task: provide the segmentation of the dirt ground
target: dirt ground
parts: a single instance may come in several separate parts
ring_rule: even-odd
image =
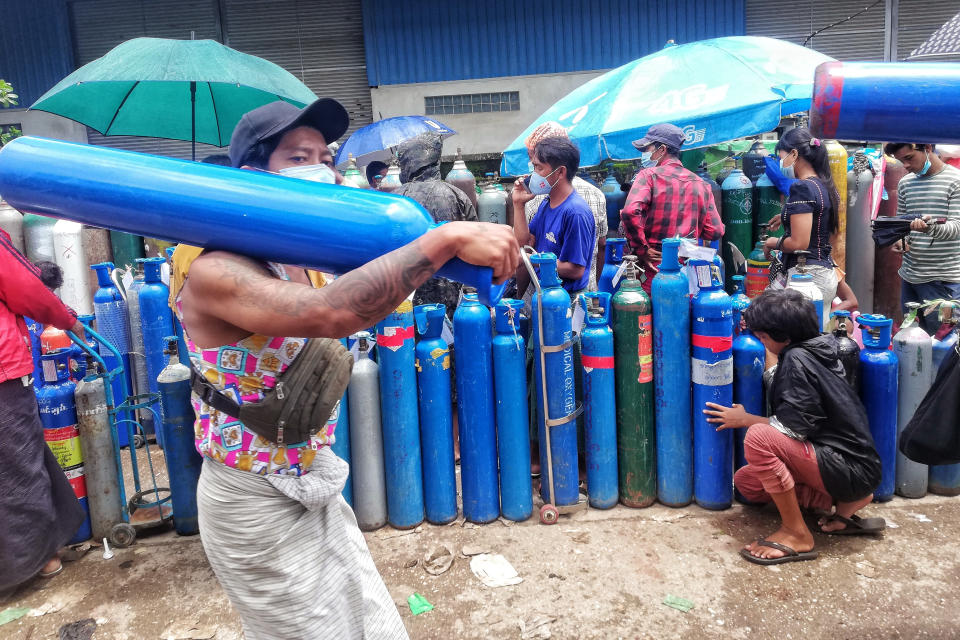
[[[951,638],[960,637],[960,583],[958,527],[960,520],[960,499],[929,496],[920,500],[899,499],[864,510],[887,518],[890,528],[881,538],[816,536],[819,560],[764,568],[744,562],[736,552],[743,543],[778,526],[774,509],[737,506],[720,513],[696,507],[592,510],[562,517],[557,526],[542,526],[535,519],[522,523],[424,525],[410,532],[385,528],[366,535],[369,546],[412,639],[447,638]],[[243,637],[237,619],[207,563],[198,537],[183,537],[167,532],[144,538],[105,561],[99,548],[68,564],[64,573],[50,581],[33,581],[0,607],[31,607],[32,613],[0,627],[0,638],[27,640],[56,638],[61,625],[86,618],[97,620],[96,639],[186,638],[228,640]],[[487,588],[473,574],[463,551],[501,553],[524,579],[519,585]],[[447,545],[456,555],[451,569],[436,577],[426,572],[421,559],[438,545]],[[406,599],[415,592],[422,594],[436,609],[414,617]],[[687,599],[695,605],[687,614],[662,604],[668,595]]]

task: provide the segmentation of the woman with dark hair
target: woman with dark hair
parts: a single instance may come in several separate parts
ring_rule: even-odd
[[[734,483],[741,495],[750,503],[775,503],[783,522],[777,531],[743,547],[740,554],[750,562],[767,565],[817,558],[813,537],[803,518],[801,507],[826,512],[820,523],[820,532],[834,535],[875,534],[886,528],[883,518],[861,518],[854,514],[870,502],[881,477],[881,463],[873,443],[865,411],[854,389],[847,383],[838,356],[837,339],[831,334],[820,335],[815,308],[809,300],[795,290],[775,291],[769,289],[753,300],[744,313],[744,322],[770,352],[777,356],[779,364],[770,389],[770,418],[747,414],[741,405],[726,407],[708,402],[704,412],[717,429],[748,428],[743,445],[747,465],[735,472]]]
[[[781,238],[769,237],[764,248],[768,256],[773,251],[781,251],[783,269],[777,277],[771,279],[770,289],[782,289],[786,287],[789,276],[796,272],[798,251],[809,251],[806,272],[812,275],[823,296],[825,309],[829,310],[831,301],[835,298],[838,282],[831,255],[830,236],[838,231],[840,197],[830,171],[828,154],[825,145],[805,128],[795,128],[786,132],[777,144],[776,151],[780,158],[781,168],[793,168],[796,181],[792,184],[780,218],[785,231]],[[774,221],[773,228],[780,226]]]

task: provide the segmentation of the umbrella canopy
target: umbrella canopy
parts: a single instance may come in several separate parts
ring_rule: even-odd
[[[832,58],[792,43],[765,37],[738,36],[712,39],[680,45],[673,45],[617,68],[586,83],[559,101],[532,124],[505,150],[501,173],[505,175],[519,175],[527,172],[528,161],[524,140],[540,123],[554,120],[566,127],[572,140],[581,149],[581,166],[594,166],[607,159],[635,159],[640,153],[630,144],[644,135],[650,126],[668,122],[681,127],[686,134],[686,145],[690,147],[706,146],[772,130],[779,124],[781,116],[809,110],[815,66]]]
[[[318,97],[291,73],[266,60],[239,52],[212,40],[174,40],[154,38],[137,38],[122,43],[100,58],[85,65],[62,80],[32,105],[31,109],[53,113],[81,123],[105,135],[131,135],[199,142],[222,147],[228,145],[233,130],[243,113],[273,101],[284,100],[300,107],[315,101]]]
[[[353,154],[358,166],[363,166],[375,160],[389,162],[393,155],[391,149],[403,142],[424,133],[435,133],[445,138],[458,133],[443,124],[425,116],[414,115],[393,117],[378,121],[361,128],[354,132],[340,148],[337,153],[335,164],[339,167],[348,163],[349,155]]]
[[[872,232],[873,238],[878,248],[884,248],[892,245],[911,234],[910,224],[913,220],[922,216],[918,214],[906,214],[901,216],[879,217],[872,221]],[[946,217],[933,217],[932,224],[942,224],[946,223]]]
[[[926,41],[911,53],[907,60],[917,60],[934,61],[960,59],[960,12],[929,37]]]

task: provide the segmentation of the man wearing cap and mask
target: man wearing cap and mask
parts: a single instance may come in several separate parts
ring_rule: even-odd
[[[645,136],[632,144],[642,153],[643,168],[636,175],[621,214],[622,226],[630,247],[645,270],[644,288],[648,294],[661,257],[660,251],[662,239],[677,236],[694,240],[714,241],[720,239],[724,232],[724,226],[715,205],[710,186],[695,174],[683,167],[679,159],[680,150],[685,138],[681,128],[671,124],[659,124],[650,128]]]
[[[336,340],[373,325],[393,311],[442,265],[454,257],[493,269],[495,282],[503,282],[517,269],[519,246],[508,229],[489,224],[452,222],[432,230],[413,242],[329,282],[299,267],[261,261],[222,251],[206,251],[181,245],[174,256],[170,301],[183,327],[192,366],[197,449],[205,457],[197,494],[201,537],[208,560],[241,620],[247,640],[282,638],[407,638],[398,612],[377,571],[352,512],[341,496],[348,466],[331,452],[339,411],[338,401],[348,378],[352,359]],[[349,125],[346,110],[335,100],[321,99],[301,110],[285,102],[274,102],[244,114],[233,133],[230,148],[231,165],[328,183],[341,182],[327,144],[341,137]],[[308,415],[309,438],[296,442],[283,439],[284,421],[273,423],[274,441],[260,434],[265,428],[237,419],[292,395],[315,397],[310,412],[294,404],[292,416]],[[282,393],[276,382],[289,369],[309,372],[316,383]]]

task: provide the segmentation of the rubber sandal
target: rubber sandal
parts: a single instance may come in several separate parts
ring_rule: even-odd
[[[777,549],[787,554],[777,558],[762,558],[752,555],[747,549],[741,549],[740,554],[749,562],[760,565],[776,565],[791,562],[803,561],[816,559],[820,553],[814,550],[802,552],[799,552],[785,545],[760,538],[755,545]]]
[[[865,518],[861,518],[854,514],[850,518],[846,518],[837,514],[829,515],[825,523],[837,521],[844,523],[847,526],[843,529],[828,531],[823,530],[821,526],[818,532],[829,535],[875,535],[884,531],[886,526],[885,519],[881,517]]]
[[[49,572],[39,572],[38,576],[43,579],[48,579],[60,574],[64,571],[64,566],[62,562],[61,562],[57,569]]]

